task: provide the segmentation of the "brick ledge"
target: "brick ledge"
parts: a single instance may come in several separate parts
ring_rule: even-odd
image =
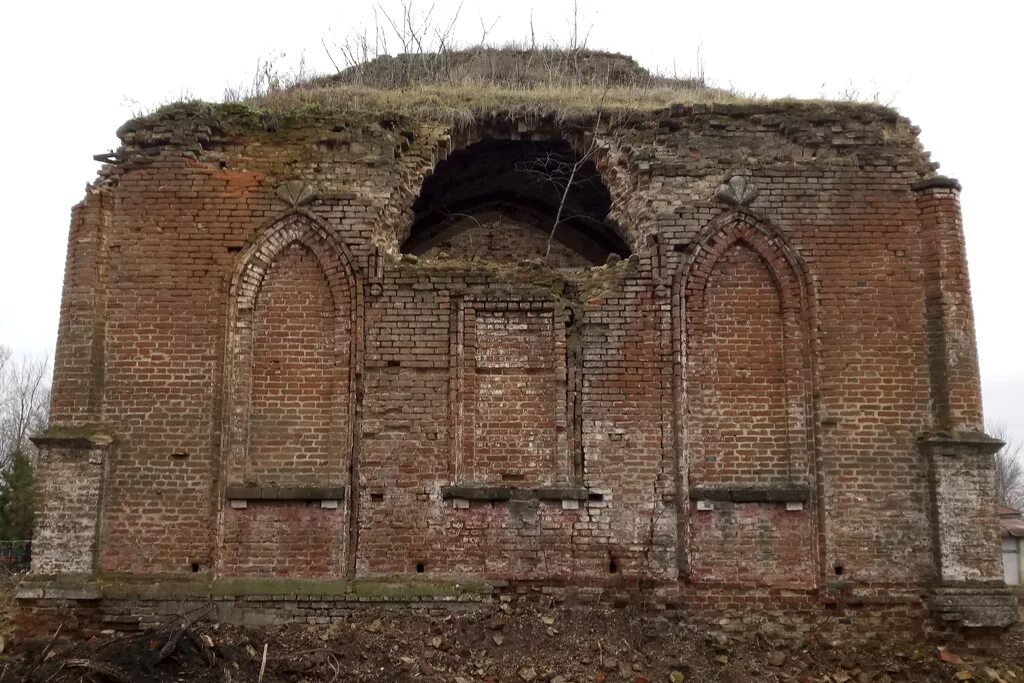
[[[783,486],[759,486],[755,487],[739,486],[694,486],[689,489],[689,498],[694,501],[701,500],[727,502],[807,502],[810,497],[810,487],[806,485],[795,484]]]
[[[346,493],[346,487],[342,486],[333,487],[279,486],[260,486],[235,484],[227,486],[225,495],[228,500],[267,500],[276,501],[299,500],[344,500]]]
[[[441,487],[442,500],[460,499],[472,501],[544,500],[553,501],[569,500],[586,501],[589,497],[589,489],[581,487],[551,487],[525,488],[494,486],[453,485]]]

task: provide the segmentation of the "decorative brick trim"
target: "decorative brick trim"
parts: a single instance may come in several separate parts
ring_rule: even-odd
[[[267,272],[279,253],[292,244],[301,244],[313,252],[324,267],[324,272],[333,290],[343,287],[356,291],[361,289],[356,264],[347,246],[331,229],[312,212],[302,208],[294,208],[264,225],[257,232],[257,239],[244,255],[232,286],[232,297],[238,310],[251,310]]]

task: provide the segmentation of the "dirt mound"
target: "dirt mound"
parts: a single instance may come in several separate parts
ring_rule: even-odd
[[[705,85],[697,79],[668,79],[652,75],[631,57],[622,54],[588,50],[524,49],[484,48],[438,53],[385,55],[348,68],[337,74],[314,81],[309,85],[352,84],[384,89],[404,88],[413,85],[449,85],[482,84],[513,89],[527,89],[539,87],[630,87],[660,85],[699,88]]]
[[[980,680],[1024,681],[1022,640],[1018,631],[1006,634],[985,652],[969,652],[964,648],[939,649],[939,644],[898,640],[891,634],[868,634],[859,642],[827,641],[815,635],[801,637],[755,626],[738,632],[706,631],[646,614],[620,610],[513,607],[503,604],[500,608],[434,617],[410,611],[368,610],[341,624],[245,628],[210,623],[177,625],[125,635],[111,634],[79,642],[26,641],[0,657],[1,681],[253,681],[276,681],[360,681],[365,682],[434,681],[450,683],[503,682],[528,683],[744,681],[857,682]]]

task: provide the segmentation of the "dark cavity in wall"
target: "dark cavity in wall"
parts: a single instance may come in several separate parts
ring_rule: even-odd
[[[545,257],[551,266],[580,267],[603,264],[613,254],[625,258],[631,252],[608,217],[612,197],[591,160],[581,160],[566,141],[526,141],[489,139],[469,145],[440,163],[424,184],[420,195],[413,206],[415,217],[410,234],[401,251],[427,257],[439,256],[471,260],[511,261]],[[546,245],[557,222],[549,254]]]

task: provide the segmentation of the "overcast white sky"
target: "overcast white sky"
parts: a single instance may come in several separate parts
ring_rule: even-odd
[[[754,94],[803,97],[840,96],[851,90],[893,105],[923,128],[922,139],[946,174],[960,179],[987,418],[1004,422],[1019,441],[1024,438],[1024,319],[1022,315],[1024,228],[1017,206],[1024,141],[1022,94],[1024,2],[908,2],[863,0],[856,3],[814,2],[587,1],[579,3],[591,47],[627,53],[648,68],[694,72],[698,45],[710,83]],[[118,145],[114,130],[134,114],[183,95],[212,100],[221,99],[224,88],[250,82],[258,59],[284,53],[282,63],[293,66],[304,53],[308,67],[325,72],[333,70],[319,41],[341,40],[359,25],[373,25],[369,1],[329,2],[288,1],[54,2],[7,2],[0,25],[0,63],[5,67],[0,127],[5,134],[0,174],[5,206],[0,227],[0,341],[23,353],[53,353],[70,209],[100,166],[90,157]],[[480,18],[495,25],[489,37],[498,42],[526,37],[531,10],[538,38],[566,39],[572,0],[485,2],[465,0],[457,33],[468,43],[480,38]],[[437,0],[435,12],[451,17],[457,2]]]

